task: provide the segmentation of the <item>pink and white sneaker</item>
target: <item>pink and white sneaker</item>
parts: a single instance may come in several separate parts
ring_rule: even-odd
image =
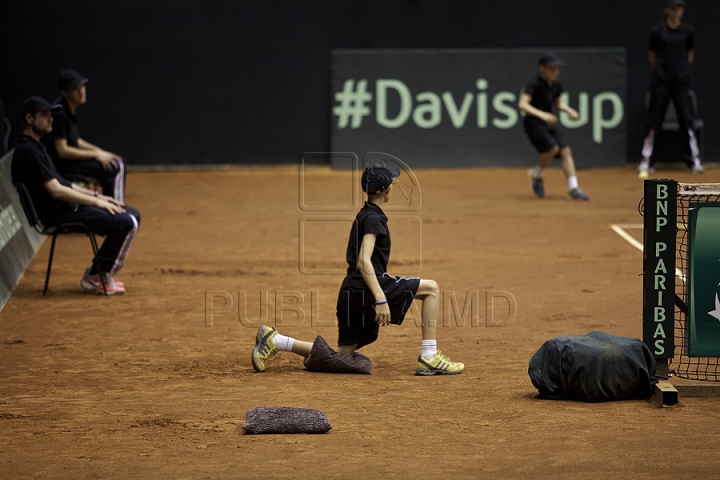
[[[125,289],[123,284],[116,282],[114,278],[107,273],[103,272],[95,275],[89,275],[89,269],[87,269],[81,281],[81,285],[83,289],[103,295],[121,295],[125,293]],[[103,275],[103,277],[105,288],[103,288],[103,282],[101,279],[100,275]]]

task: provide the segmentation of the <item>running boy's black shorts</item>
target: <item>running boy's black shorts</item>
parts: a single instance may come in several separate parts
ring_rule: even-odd
[[[375,341],[378,337],[379,326],[375,321],[375,299],[368,289],[358,291],[352,290],[343,290],[339,292],[336,312],[338,321],[339,345],[352,345],[357,344],[358,349]],[[381,287],[387,298],[391,314],[391,323],[398,325],[402,323],[419,287],[420,278],[413,278],[395,277],[385,273],[378,279]]]
[[[556,127],[551,127],[539,118],[526,117],[523,123],[525,131],[530,141],[539,153],[544,153],[550,150],[557,145],[561,149],[566,146],[561,134]]]

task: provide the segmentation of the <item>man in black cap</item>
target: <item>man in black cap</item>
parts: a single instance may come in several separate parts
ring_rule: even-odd
[[[568,200],[588,201],[588,196],[580,190],[570,147],[564,143],[563,138],[558,130],[558,118],[553,112],[555,107],[560,111],[565,111],[572,120],[578,119],[578,113],[563,102],[560,96],[564,91],[562,85],[557,81],[561,66],[566,64],[554,52],[546,52],[539,58],[539,75],[527,84],[518,104],[518,109],[526,114],[523,123],[526,134],[533,145],[540,154],[538,163],[535,168],[528,171],[533,192],[541,199],[545,196],[543,175],[545,169],[554,158],[560,158],[563,171],[567,179],[569,189],[567,195]]]
[[[692,64],[694,59],[695,41],[695,32],[692,26],[682,21],[685,5],[684,0],[667,0],[664,9],[664,21],[652,29],[650,36],[648,58],[653,72],[646,126],[647,131],[642,150],[642,159],[638,169],[640,178],[645,178],[654,171],[652,159],[656,136],[661,126],[671,98],[676,109],[682,142],[684,160],[693,173],[701,174],[704,170],[694,130],[695,113],[692,101],[691,89]]]
[[[348,267],[338,297],[336,312],[339,332],[338,353],[352,357],[356,350],[373,342],[378,338],[379,326],[401,325],[414,299],[422,300],[422,332],[421,351],[416,367],[416,375],[425,376],[460,374],[464,369],[464,364],[452,361],[437,349],[436,334],[440,296],[438,284],[432,280],[391,276],[387,272],[391,244],[387,218],[380,206],[390,200],[394,180],[401,174],[394,165],[377,164],[365,169],[362,176],[362,190],[367,193],[368,199],[355,218],[351,231],[346,252]],[[252,357],[253,367],[259,372],[265,371],[265,363],[279,351],[289,351],[307,357],[310,353],[313,344],[282,335],[272,328],[262,325],[258,331]]]
[[[24,183],[32,200],[40,220],[46,227],[75,222],[84,224],[92,231],[106,237],[91,267],[87,269],[81,280],[82,288],[99,294],[116,295],[125,293],[125,285],[114,278],[121,269],[139,228],[140,216],[139,212],[114,198],[74,185],[59,174],[40,138],[52,131],[54,121],[52,111],[62,107],[48,103],[43,97],[33,96],[26,100],[22,108],[22,133],[15,147],[11,167],[13,183]]]
[[[91,179],[101,186],[105,195],[111,196],[120,202],[124,202],[125,178],[125,166],[121,157],[88,142],[80,137],[77,108],[87,102],[87,78],[72,69],[66,69],[60,73],[58,81],[61,97],[56,100],[63,107],[53,113],[54,119],[53,132],[43,139],[59,172],[71,180],[80,180]]]

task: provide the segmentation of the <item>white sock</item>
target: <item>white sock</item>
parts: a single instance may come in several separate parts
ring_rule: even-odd
[[[436,340],[421,340],[421,355],[427,360],[432,360],[435,355],[437,351],[437,344]]]
[[[568,177],[568,185],[571,190],[574,189],[578,188],[578,180],[576,176],[572,176]]]
[[[693,163],[697,165],[700,164],[699,151],[698,143],[695,135],[692,129],[688,129],[688,133],[689,135],[691,152],[692,152]]]
[[[543,175],[544,170],[539,166],[536,166],[534,173],[534,176],[537,177],[542,177]]]
[[[291,351],[294,344],[294,339],[291,337],[285,336],[278,333],[274,336],[273,340],[277,346],[281,351]]]

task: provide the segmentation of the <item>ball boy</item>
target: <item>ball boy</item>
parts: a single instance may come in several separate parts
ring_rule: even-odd
[[[561,66],[566,64],[557,55],[551,52],[546,52],[539,60],[539,75],[532,81],[527,84],[518,104],[519,110],[525,113],[524,128],[529,139],[541,156],[536,167],[528,171],[533,192],[541,199],[545,196],[543,176],[544,170],[554,158],[560,158],[563,171],[567,179],[569,190],[567,195],[569,200],[585,201],[590,198],[579,189],[574,162],[570,147],[565,144],[558,128],[558,118],[553,112],[553,107],[565,112],[574,120],[578,118],[578,113],[563,102],[560,96],[564,91],[562,85],[557,81]]]
[[[380,206],[390,200],[394,181],[399,175],[399,170],[392,166],[374,165],[365,169],[362,176],[362,187],[369,197],[353,222],[346,254],[348,265],[347,273],[340,290],[337,303],[338,335],[338,353],[351,357],[356,351],[378,339],[379,327],[392,324],[400,325],[415,298],[422,301],[422,330],[421,353],[417,360],[416,375],[427,376],[460,374],[464,369],[464,364],[451,361],[437,349],[436,335],[439,304],[439,287],[434,280],[390,276],[387,272],[391,243],[386,216]],[[279,351],[290,351],[306,358],[310,353],[313,344],[282,335],[272,328],[262,325],[258,331],[251,361],[256,371],[261,372],[265,370],[265,363]]]

